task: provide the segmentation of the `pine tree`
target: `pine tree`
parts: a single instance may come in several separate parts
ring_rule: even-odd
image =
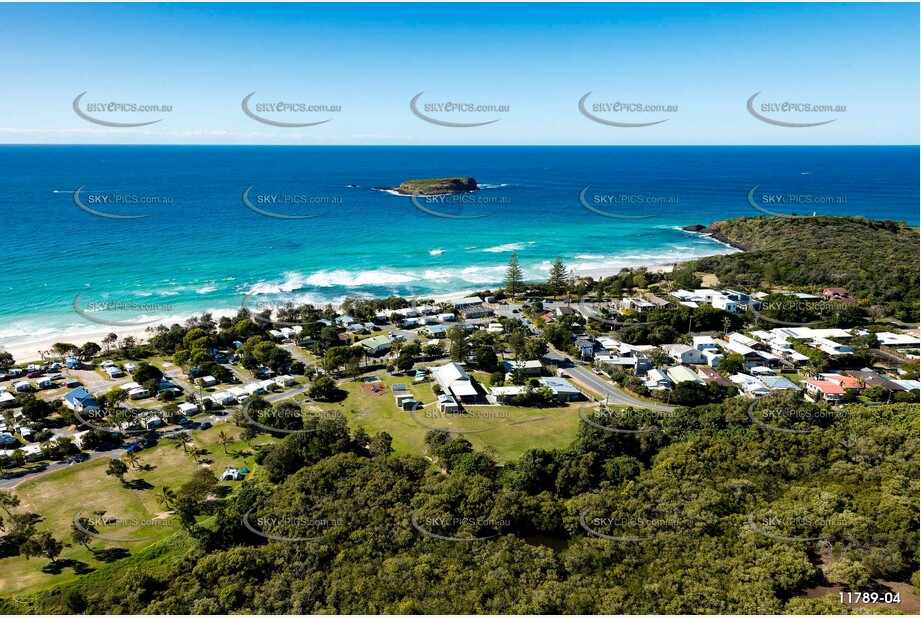
[[[566,289],[569,273],[561,258],[558,256],[549,271],[548,287],[550,292],[554,295],[559,294]]]
[[[518,262],[517,254],[513,252],[510,259],[506,272],[505,279],[505,289],[507,294],[513,296],[521,290],[523,282],[523,274]]]

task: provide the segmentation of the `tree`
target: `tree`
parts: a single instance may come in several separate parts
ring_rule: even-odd
[[[0,350],[0,369],[9,369],[15,364],[15,360],[11,353],[5,350]]]
[[[465,362],[469,348],[467,340],[467,331],[463,328],[459,326],[452,326],[446,330],[446,336],[450,343],[450,358],[452,362]]]
[[[308,391],[308,396],[313,399],[321,401],[334,401],[339,400],[344,392],[336,385],[335,381],[327,376],[319,376],[313,383]]]
[[[508,295],[513,296],[521,290],[523,283],[523,273],[518,261],[517,255],[514,251],[510,258],[505,275],[505,290]]]
[[[227,454],[227,445],[234,441],[232,437],[224,431],[222,430],[218,432],[218,439],[221,444],[223,448],[224,453]]]
[[[110,351],[113,344],[117,341],[118,337],[115,333],[110,333],[103,337],[102,341],[105,351],[108,352]]]
[[[33,398],[29,399],[23,404],[22,409],[23,414],[31,421],[35,422],[40,421],[50,415],[53,411],[53,407],[47,401],[40,399]]]
[[[132,468],[139,468],[139,459],[137,453],[133,451],[130,452],[126,452],[122,457],[122,460],[128,465]]]
[[[4,509],[8,515],[12,515],[10,509],[18,507],[20,503],[20,498],[11,492],[0,490],[0,508]]]
[[[108,465],[106,472],[107,475],[117,477],[123,484],[125,475],[128,471],[128,466],[123,462],[116,459],[111,459]]]
[[[52,563],[56,563],[56,559],[60,554],[63,548],[63,544],[55,539],[49,532],[40,532],[30,537],[20,548],[22,552],[28,559],[34,556],[43,556],[49,558]]]
[[[557,256],[549,271],[549,277],[547,286],[549,292],[553,295],[557,295],[561,293],[565,290],[568,283],[569,273],[562,260],[561,257]]]
[[[176,493],[168,486],[164,486],[154,495],[158,505],[167,509],[171,508],[176,499]]]
[[[182,432],[170,438],[174,443],[174,448],[179,449],[181,447],[184,453],[188,453],[188,448],[194,443],[191,437],[188,433]]]
[[[84,344],[80,347],[79,352],[80,357],[84,359],[91,359],[95,357],[102,349],[97,343],[91,341]]]
[[[370,440],[368,444],[368,449],[373,457],[387,457],[394,452],[392,445],[392,436],[386,432],[377,432]]]
[[[88,530],[92,530],[92,524],[88,519],[81,517],[79,527],[76,522],[71,522],[71,540],[76,543],[82,545],[89,550],[90,548],[88,544],[93,537],[85,531]]]

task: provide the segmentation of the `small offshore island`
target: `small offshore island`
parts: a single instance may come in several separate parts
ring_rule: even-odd
[[[391,191],[403,195],[436,195],[465,193],[479,190],[476,180],[471,177],[461,177],[448,177],[406,180],[396,187],[385,187],[380,190]]]

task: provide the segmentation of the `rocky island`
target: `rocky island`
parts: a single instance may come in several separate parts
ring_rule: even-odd
[[[409,180],[404,181],[397,187],[385,187],[380,189],[394,192],[403,195],[434,195],[468,193],[479,189],[476,180],[470,177],[443,177],[441,178],[433,178]]]

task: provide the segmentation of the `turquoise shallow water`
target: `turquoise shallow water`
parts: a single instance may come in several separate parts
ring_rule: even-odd
[[[74,300],[91,315],[103,303],[139,303],[148,307],[106,307],[106,316],[127,323],[156,318],[173,320],[205,310],[230,311],[239,308],[245,294],[267,301],[334,301],[346,295],[445,294],[497,284],[512,251],[517,252],[528,278],[541,279],[557,254],[579,274],[636,265],[668,263],[728,250],[717,243],[680,231],[680,226],[757,213],[746,197],[757,184],[756,202],[775,212],[853,214],[918,223],[918,148],[900,147],[184,147],[142,146],[2,146],[0,152],[5,260],[0,275],[0,344],[15,344],[27,338],[104,329],[74,312]],[[414,177],[471,175],[487,188],[470,198],[484,203],[446,203],[419,200],[425,210],[456,216],[489,215],[470,219],[441,218],[415,207],[409,198],[372,190]],[[80,203],[92,210],[121,216],[148,215],[137,220],[97,217],[76,206],[73,191],[81,186]],[[241,197],[247,186],[252,207],[280,215],[322,215],[311,219],[279,219],[250,210]],[[160,203],[129,203],[156,197]]]

